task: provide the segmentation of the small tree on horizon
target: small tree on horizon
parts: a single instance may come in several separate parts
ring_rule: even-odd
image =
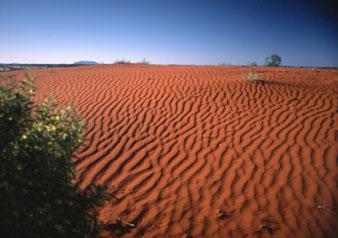
[[[273,54],[270,56],[266,57],[265,62],[265,64],[263,65],[268,66],[274,66],[276,67],[280,65],[282,61],[281,57],[277,54]]]

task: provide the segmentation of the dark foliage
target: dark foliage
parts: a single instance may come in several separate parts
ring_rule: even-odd
[[[52,100],[46,100],[37,106],[33,106],[31,98],[34,92],[34,87],[30,79],[19,81],[9,78],[1,79],[0,96],[0,207],[0,234],[11,234],[11,237],[97,237],[103,225],[97,219],[97,207],[102,205],[104,201],[110,198],[102,187],[91,187],[82,191],[75,182],[74,170],[70,156],[82,140],[82,124],[73,109],[69,107],[62,109]]]
[[[265,66],[278,66],[280,65],[282,61],[281,57],[277,54],[272,54],[272,55],[266,58],[265,61]]]

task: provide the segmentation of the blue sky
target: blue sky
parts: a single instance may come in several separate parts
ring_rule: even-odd
[[[273,53],[281,55],[283,65],[324,66],[338,66],[338,36],[337,5],[333,1],[297,0],[272,1],[264,0],[237,0],[233,1],[209,0],[115,0],[67,0],[30,0],[24,1],[12,0],[8,1],[0,0],[0,62],[5,63],[15,62],[20,63],[70,63],[80,60],[92,60],[110,63],[122,58],[135,61],[145,58],[156,64],[216,64],[220,63],[245,64],[251,61],[263,62],[265,57]]]

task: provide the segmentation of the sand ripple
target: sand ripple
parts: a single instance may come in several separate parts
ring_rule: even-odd
[[[39,89],[38,98],[45,94],[53,95],[63,104],[73,103],[86,122],[86,142],[74,156],[79,179],[84,187],[92,183],[107,184],[115,191],[116,198],[110,202],[101,210],[100,219],[113,222],[119,218],[136,224],[136,228],[123,237],[334,237],[338,225],[336,207],[338,197],[336,184],[338,136],[338,70],[280,68],[272,69],[260,67],[256,69],[263,83],[252,83],[245,80],[248,69],[243,67],[220,67],[116,65],[59,69],[36,70]]]

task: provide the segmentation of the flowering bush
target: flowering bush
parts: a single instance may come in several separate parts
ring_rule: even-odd
[[[102,187],[91,187],[81,191],[75,181],[74,170],[71,159],[72,153],[82,141],[82,122],[71,107],[60,108],[55,101],[50,99],[43,101],[40,105],[34,106],[31,99],[35,90],[31,78],[27,76],[25,80],[19,81],[12,78],[3,78],[0,82],[0,207],[0,226],[1,234],[11,234],[11,237],[97,237],[103,225],[97,219],[97,207],[102,205],[109,196]]]

